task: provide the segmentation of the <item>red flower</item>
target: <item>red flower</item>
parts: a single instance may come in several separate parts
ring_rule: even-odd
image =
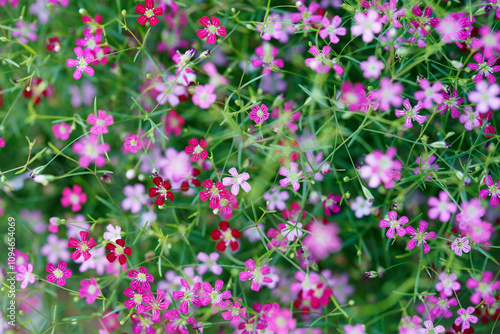
[[[197,178],[196,180],[196,176],[200,174],[199,170],[195,168],[193,168],[190,174],[187,174],[181,184],[181,191],[188,191],[190,185],[194,187],[198,187],[202,184],[201,183]]]
[[[236,251],[240,247],[236,239],[240,238],[242,233],[237,229],[231,229],[229,222],[223,221],[218,224],[220,229],[216,229],[211,232],[211,238],[215,241],[220,240],[216,245],[216,249],[221,252],[225,251],[227,246],[231,247],[232,251]]]
[[[280,164],[287,165],[290,161],[294,161],[298,159],[299,155],[295,150],[299,147],[298,142],[294,140],[288,141],[284,140],[284,141],[280,140],[277,145],[283,146],[283,150],[281,152],[276,150],[275,154],[279,154],[281,155],[279,159]]]
[[[189,146],[186,146],[185,151],[186,154],[191,155],[192,153],[191,160],[193,162],[197,162],[200,158],[203,159],[207,158],[208,154],[206,150],[205,149],[207,146],[206,142],[203,140],[198,141],[196,138],[192,138],[189,142]]]
[[[49,43],[46,47],[47,50],[55,54],[56,53],[58,53],[61,49],[61,43],[58,37],[52,37],[54,38],[49,38]]]
[[[149,188],[149,195],[151,198],[157,196],[158,196],[155,202],[158,206],[162,206],[165,202],[165,198],[172,200],[170,201],[174,201],[174,197],[173,192],[169,191],[172,187],[168,181],[163,181],[162,177],[154,177],[153,182],[156,186],[156,188]]]
[[[82,231],[79,233],[82,241],[78,241],[72,237],[68,242],[68,247],[77,249],[71,254],[71,259],[75,260],[79,259],[82,254],[85,262],[91,257],[90,250],[97,245],[93,238],[88,238],[90,234],[86,231]]]
[[[118,258],[119,262],[121,265],[125,264],[127,259],[125,255],[130,256],[131,254],[131,248],[129,247],[124,247],[126,242],[122,239],[118,239],[114,242],[118,245],[116,245],[112,243],[108,243],[105,248],[106,250],[111,251],[111,252],[106,255],[106,257],[110,263],[112,263]]]
[[[154,8],[154,0],[145,0],[145,6],[141,4],[138,4],[135,10],[136,14],[143,14],[137,18],[138,23],[142,25],[143,25],[149,20],[150,25],[152,26],[156,25],[159,21],[157,17],[154,15],[162,15],[163,13],[163,8],[159,7],[158,8]]]
[[[54,88],[46,82],[44,82],[41,78],[35,77],[29,85],[28,85],[23,92],[24,98],[29,98],[34,97],[34,105],[40,104],[42,96],[47,97],[52,96],[54,92]]]
[[[198,22],[207,28],[197,30],[197,34],[200,39],[203,39],[208,36],[206,40],[207,44],[214,44],[216,41],[216,36],[221,36],[226,37],[226,31],[225,27],[219,27],[220,23],[220,20],[214,17],[211,17],[211,23],[207,16],[203,16]]]

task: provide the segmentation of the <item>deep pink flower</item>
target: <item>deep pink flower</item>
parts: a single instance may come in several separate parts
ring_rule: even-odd
[[[470,47],[477,50],[483,49],[482,50],[485,58],[488,59],[494,56],[500,49],[500,30],[492,31],[489,25],[482,25],[479,29],[479,37],[473,38]]]
[[[471,23],[469,17],[469,15],[464,12],[452,12],[440,20],[436,27],[436,31],[441,35],[441,40],[447,43],[455,41],[462,41],[467,39],[471,28]]]
[[[189,155],[191,155],[191,161],[195,162],[199,160],[200,158],[202,159],[206,159],[209,153],[205,150],[207,147],[206,141],[202,139],[198,142],[197,138],[193,138],[189,140],[189,145],[185,147],[185,153]]]
[[[463,330],[470,328],[470,323],[476,323],[478,322],[478,318],[472,314],[476,311],[475,310],[474,307],[470,306],[467,309],[461,308],[456,312],[459,316],[455,319],[454,324],[457,326],[461,325]]]
[[[299,121],[302,115],[300,111],[293,112],[297,106],[295,101],[291,100],[284,103],[283,108],[283,112],[278,108],[273,109],[272,114],[271,113],[272,118],[280,118],[279,123],[280,125],[276,128],[280,128],[283,123],[288,128],[292,134],[297,132],[299,126],[295,122]],[[299,144],[295,141],[291,141],[297,143],[297,148]],[[282,142],[281,140],[278,142]]]
[[[132,135],[125,138],[124,146],[123,146],[125,151],[128,152],[133,153],[137,153],[139,149],[140,149],[144,146],[143,145],[139,137],[135,135]]]
[[[378,8],[383,14],[384,12],[384,16],[380,18],[380,22],[386,24],[388,20],[391,20],[393,27],[398,29],[402,27],[402,25],[397,18],[406,16],[405,15],[405,8],[400,8],[402,9],[397,10],[397,0],[391,0],[388,2],[386,2],[379,7]]]
[[[246,271],[240,272],[239,277],[241,281],[245,281],[251,279],[252,281],[251,286],[251,290],[256,291],[260,291],[260,286],[266,283],[271,283],[274,281],[270,277],[266,277],[270,272],[270,267],[266,265],[257,267],[254,260],[250,259],[245,262],[245,267],[249,269]]]
[[[174,110],[169,110],[165,118],[165,130],[166,134],[175,134],[175,136],[179,136],[181,134],[182,128],[185,122],[184,118],[180,115]]]
[[[203,283],[203,291],[207,294],[201,298],[201,305],[205,306],[211,303],[212,313],[217,313],[219,309],[224,311],[227,307],[227,303],[223,300],[231,298],[231,291],[228,290],[221,292],[224,282],[221,280],[217,280],[215,284],[214,289],[209,282]]]
[[[91,133],[88,137],[84,137],[77,142],[73,144],[72,148],[75,153],[80,155],[79,162],[80,166],[85,168],[89,166],[92,161],[94,162],[97,167],[103,167],[106,163],[106,158],[102,155],[110,150],[109,144],[105,143],[104,144],[98,143],[98,136]]]
[[[418,101],[418,103],[413,108],[411,105],[408,98],[403,101],[404,108],[406,109],[402,110],[396,109],[394,114],[398,117],[404,117],[405,119],[404,127],[413,127],[412,120],[416,120],[419,124],[423,124],[426,118],[426,116],[422,116],[418,114],[423,106],[423,102],[422,101]]]
[[[476,53],[473,57],[477,64],[471,63],[468,64],[468,68],[478,72],[474,78],[475,82],[481,81],[485,75],[489,83],[492,84],[496,82],[496,78],[492,73],[500,72],[500,66],[495,66],[496,62],[497,62],[497,58],[493,57],[489,58],[486,62],[483,58],[483,55],[480,53]]]
[[[162,290],[158,289],[156,298],[154,298],[153,292],[149,291],[148,292],[150,301],[149,302],[149,308],[152,313],[152,315],[151,320],[155,321],[160,319],[160,310],[167,310],[169,306],[169,300],[162,301],[166,298],[165,297],[165,292]]]
[[[286,168],[285,166],[281,166],[279,171],[279,175],[286,177],[282,179],[279,182],[281,186],[285,188],[286,187],[290,184],[292,184],[292,187],[293,191],[297,191],[300,187],[300,185],[299,180],[304,178],[302,169],[299,173],[298,168],[298,163],[294,162],[290,162],[290,169]]]
[[[252,110],[249,114],[249,119],[255,121],[256,124],[259,125],[264,121],[268,119],[269,118],[269,114],[267,106],[265,104],[261,104],[261,106],[256,105],[250,109]]]
[[[0,139],[0,147],[3,147],[1,148],[5,147],[5,141],[1,136]]]
[[[71,254],[71,259],[75,260],[79,259],[82,254],[85,262],[91,258],[90,250],[97,245],[93,238],[89,238],[89,233],[86,231],[81,231],[79,232],[81,240],[82,241],[78,241],[72,237],[68,240],[68,247],[77,249]]]
[[[231,319],[231,324],[236,324],[240,322],[241,321],[241,317],[244,317],[246,313],[246,308],[244,307],[240,304],[241,300],[240,298],[238,303],[238,301],[234,301],[234,303],[228,302],[227,303],[227,311],[221,313],[223,319],[227,321]]]
[[[174,194],[169,190],[173,188],[172,187],[171,185],[168,181],[164,181],[162,177],[156,177],[153,179],[153,183],[157,186],[149,189],[149,197],[154,197],[158,196],[155,202],[158,206],[160,206],[164,205],[165,201],[168,197],[173,203],[174,199]]]
[[[415,247],[415,245],[419,246],[423,243],[424,254],[430,252],[430,246],[425,241],[438,238],[435,232],[425,232],[428,226],[428,223],[422,220],[420,221],[418,231],[411,226],[406,226],[406,233],[412,237],[406,247],[411,250]]]
[[[324,201],[323,199],[322,206],[326,215],[330,216],[333,212],[334,214],[340,212],[340,208],[339,204],[342,200],[342,196],[340,195],[335,195],[331,192]]]
[[[130,270],[128,273],[128,277],[135,278],[131,281],[130,285],[133,289],[137,289],[140,286],[146,289],[146,290],[150,290],[151,287],[149,282],[153,282],[155,280],[154,279],[153,275],[147,273],[148,271],[146,267],[140,266],[139,271],[135,270]]]
[[[185,334],[189,334],[187,327],[188,324],[195,324],[196,322],[193,317],[181,317],[178,310],[174,309],[173,310],[164,312],[164,319],[168,321],[166,321],[167,325],[166,330],[167,328],[167,333],[171,334],[176,333]],[[146,333],[149,334],[155,334],[153,333]]]
[[[88,123],[93,125],[90,130],[91,133],[95,135],[103,134],[108,132],[107,126],[114,124],[114,120],[112,115],[107,115],[107,113],[106,112],[102,110],[98,110],[98,116],[97,116],[92,113],[88,115],[87,121]]]
[[[435,28],[440,22],[438,18],[429,18],[432,14],[433,10],[431,7],[426,7],[423,13],[420,7],[414,6],[412,9],[413,14],[417,17],[411,23],[416,29],[419,28],[420,33],[424,36],[431,32],[431,29],[426,29],[426,26],[429,25]]]
[[[211,17],[211,23],[207,16],[203,16],[199,21],[199,23],[206,27],[197,31],[197,36],[201,39],[207,37],[206,42],[209,44],[215,44],[217,36],[221,36],[226,37],[226,31],[225,27],[220,27],[220,20],[215,17]]]
[[[441,113],[442,113],[446,112],[450,107],[452,118],[456,118],[460,116],[460,111],[459,113],[458,107],[463,103],[464,99],[462,96],[462,98],[458,98],[458,91],[456,88],[453,90],[453,94],[449,94],[444,91],[440,92],[443,96],[443,104],[439,105],[437,110]]]
[[[71,206],[72,212],[77,212],[83,207],[80,205],[86,203],[87,199],[87,195],[82,192],[82,187],[78,185],[73,185],[73,189],[66,187],[63,189],[62,194],[61,203],[63,207]]]
[[[201,289],[201,283],[195,283],[192,289],[186,280],[182,278],[180,282],[184,289],[184,291],[172,291],[172,298],[175,300],[181,299],[181,303],[179,307],[179,312],[186,314],[189,312],[189,304],[192,304],[197,307],[201,307],[201,300],[198,296]]]
[[[287,308],[277,311],[273,312],[269,319],[269,329],[273,331],[276,334],[284,334],[288,333],[296,328],[296,321],[293,317],[291,310]]]
[[[342,36],[346,35],[346,27],[339,27],[342,21],[342,19],[337,15],[333,17],[331,23],[328,17],[324,17],[321,22],[323,29],[321,29],[319,33],[320,37],[324,39],[328,36],[332,44],[336,44],[340,41],[337,35]]]
[[[69,137],[71,133],[71,126],[67,124],[64,122],[61,123],[53,124],[52,129],[55,139],[56,138],[63,140],[67,140]]]
[[[81,280],[80,283],[81,288],[78,291],[80,299],[81,298],[85,298],[86,296],[86,300],[85,300],[87,304],[92,304],[100,294],[100,290],[98,286],[97,282],[94,277],[90,277],[90,280]]]
[[[56,281],[57,286],[63,286],[67,283],[66,282],[65,278],[68,278],[72,276],[72,272],[70,269],[66,269],[67,265],[65,261],[59,261],[57,269],[52,263],[47,263],[46,269],[49,274],[46,278],[47,280],[48,281],[52,283]]]
[[[472,277],[468,279],[466,284],[468,289],[475,289],[476,291],[471,295],[470,299],[473,304],[478,305],[480,304],[483,299],[486,305],[490,305],[495,304],[496,300],[493,295],[495,294],[495,290],[500,289],[500,281],[492,281],[494,275],[489,271],[485,271],[480,281],[473,278]]]
[[[310,47],[309,51],[315,58],[305,58],[305,65],[313,70],[318,73],[327,73],[332,67],[327,64],[332,64],[332,60],[327,58],[327,57],[331,50],[330,46],[324,46],[321,52],[319,52],[318,47],[314,45]],[[340,76],[344,72],[341,70]]]
[[[479,196],[481,199],[485,199],[486,197],[491,196],[490,201],[490,206],[495,207],[499,206],[500,196],[500,180],[498,181],[496,185],[495,185],[491,176],[492,175],[488,175],[483,178],[483,183],[488,186],[488,189],[484,189],[479,191]]]
[[[380,228],[385,228],[389,227],[386,233],[387,238],[395,238],[395,231],[401,237],[406,236],[406,230],[402,225],[408,224],[409,220],[407,216],[403,216],[398,219],[396,211],[389,211],[388,216],[389,220],[384,219],[380,220],[379,225]]]
[[[151,298],[148,290],[142,287],[138,287],[136,291],[128,286],[124,291],[124,296],[131,298],[124,302],[125,307],[129,309],[136,307],[137,309],[137,313],[140,314],[149,311],[151,305],[142,305],[145,304],[149,304]]]
[[[94,69],[87,65],[94,61],[94,57],[90,50],[86,48],[84,52],[81,47],[75,47],[74,50],[78,60],[70,59],[67,60],[67,67],[76,67],[75,71],[72,77],[77,80],[81,78],[83,71],[90,76],[94,76]]]
[[[163,15],[163,8],[159,7],[155,8],[154,5],[154,0],[145,0],[145,6],[139,3],[135,8],[135,12],[141,15],[137,18],[137,22],[142,25],[146,24],[148,20],[151,26],[156,25],[159,21],[156,15]]]
[[[220,206],[220,199],[223,198],[229,199],[230,193],[226,190],[222,182],[217,182],[214,184],[211,180],[207,179],[201,185],[208,190],[200,191],[199,196],[201,201],[204,202],[210,200],[209,208],[214,209],[218,209]]]

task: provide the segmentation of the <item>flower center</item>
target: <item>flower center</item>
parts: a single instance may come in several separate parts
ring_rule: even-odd
[[[143,273],[139,273],[137,277],[138,280],[142,281],[146,281],[146,275]]]
[[[197,145],[194,150],[194,153],[198,154],[202,153],[204,149],[199,145]]]
[[[63,273],[60,269],[56,269],[53,273],[56,277],[57,278],[61,278],[63,277]]]
[[[79,65],[78,66],[83,69],[84,67],[85,69],[88,65],[86,61],[85,62],[85,57],[80,57],[82,58],[78,58],[79,62]]]
[[[138,304],[142,303],[143,297],[141,294],[134,294],[134,301],[137,305]]]
[[[117,246],[115,250],[115,254],[117,255],[121,255],[125,252],[124,251],[123,247],[119,246]]]
[[[497,185],[491,185],[493,186],[489,187],[489,189],[491,193],[491,195],[495,195],[499,193],[500,193],[500,190]]]
[[[154,8],[152,9],[148,9],[145,13],[145,14],[148,19],[154,16],[155,16],[153,9],[154,10]]]
[[[216,26],[212,25],[211,25],[207,28],[209,32],[209,33],[213,34],[217,34],[218,28]]]
[[[95,285],[91,285],[89,286],[87,291],[89,295],[93,295],[96,291],[97,290]]]
[[[80,248],[81,251],[87,251],[88,249],[88,245],[84,243],[82,243],[79,248]]]
[[[259,109],[257,112],[257,116],[259,117],[263,117],[264,114],[262,110]]]
[[[72,194],[70,199],[71,201],[71,203],[76,204],[80,203],[79,202],[79,196],[75,194]]]
[[[399,226],[399,224],[397,220],[391,220],[390,222],[390,226],[391,228],[395,228]]]
[[[212,195],[213,196],[217,196],[218,198],[219,194],[219,190],[218,188],[214,186],[214,187],[211,188],[210,191]]]

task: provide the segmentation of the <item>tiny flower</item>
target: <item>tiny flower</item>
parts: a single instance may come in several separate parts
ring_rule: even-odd
[[[206,190],[201,191],[199,194],[200,199],[203,203],[210,199],[209,208],[214,209],[218,209],[220,206],[220,202],[221,198],[229,199],[230,193],[226,190],[222,182],[217,182],[214,184],[211,180],[207,179],[201,184]]]
[[[282,35],[282,27],[283,25],[278,14],[271,14],[267,16],[267,21],[262,23],[258,23],[256,27],[257,31],[261,33],[261,38],[265,40],[271,40],[271,38],[280,39]]]
[[[451,248],[455,253],[456,255],[461,256],[462,256],[462,252],[466,253],[470,253],[469,252],[471,248],[469,245],[469,239],[466,237],[462,237],[464,238],[456,238],[453,243],[452,242]]]
[[[354,211],[354,215],[358,218],[361,218],[365,216],[369,216],[371,214],[371,210],[372,202],[369,200],[361,196],[357,196],[355,200],[350,204],[350,208]]]
[[[337,37],[346,35],[346,27],[339,27],[342,21],[342,20],[337,14],[330,23],[329,17],[324,17],[321,22],[322,28],[319,33],[320,37],[324,39],[328,36],[332,44],[337,44],[341,40]]]
[[[145,0],[145,6],[139,3],[135,8],[135,12],[141,15],[137,18],[137,22],[142,25],[146,24],[148,20],[151,26],[156,25],[159,21],[156,15],[163,15],[163,8],[159,7],[155,8],[154,5],[154,0]]]
[[[25,289],[28,285],[28,283],[33,284],[35,281],[35,276],[32,272],[33,268],[32,264],[27,264],[27,268],[23,265],[19,266],[18,270],[19,274],[18,272],[15,277],[16,281],[22,281],[22,282],[20,286],[21,289]]]
[[[281,230],[281,233],[286,239],[290,241],[294,241],[302,235],[304,233],[300,230],[302,227],[302,223],[299,222],[287,221],[287,224],[282,224],[285,225]]]
[[[118,239],[113,243],[108,243],[105,247],[106,251],[107,250],[111,252],[106,255],[107,260],[111,263],[112,263],[118,258],[120,265],[122,265],[126,263],[127,260],[125,255],[130,256],[132,252],[131,251],[130,247],[124,247],[126,242],[122,239]]]
[[[98,136],[91,133],[88,137],[84,137],[74,144],[72,148],[74,152],[80,155],[79,162],[80,166],[85,168],[89,166],[92,161],[94,162],[97,167],[105,166],[106,162],[106,158],[102,155],[110,150],[109,144],[105,143],[104,144],[98,143]]]
[[[75,238],[71,237],[68,242],[68,247],[77,249],[70,255],[73,260],[78,260],[82,254],[85,262],[91,258],[90,250],[97,245],[93,238],[89,238],[89,233],[86,231],[80,231],[79,234],[82,241],[77,241]]]
[[[136,292],[135,290],[129,287],[127,287],[124,292],[125,297],[130,297],[130,299],[124,302],[125,307],[129,309],[136,307],[138,314],[149,311],[149,305],[145,306],[142,304],[148,304],[150,301],[150,294],[147,293],[150,291],[142,287],[138,287]]]
[[[252,110],[249,114],[249,119],[255,121],[256,124],[259,125],[264,121],[268,119],[269,117],[269,113],[266,105],[262,104],[261,106],[255,106],[250,109]]]
[[[379,14],[374,10],[370,10],[365,13],[361,12],[354,14],[354,21],[357,23],[351,27],[351,31],[354,36],[358,36],[362,35],[363,42],[368,43],[373,41],[374,35],[380,33],[382,29],[382,24],[380,20]]]
[[[57,37],[52,37],[54,38],[49,38],[48,41],[49,42],[46,47],[47,50],[55,54],[59,52],[61,49],[61,43],[59,38]]]
[[[445,332],[445,328],[441,325],[439,325],[435,327],[434,326],[433,322],[430,320],[428,320],[424,322],[425,329],[423,328],[418,329],[416,333],[419,334],[438,334],[443,333]]]
[[[331,60],[327,58],[327,57],[331,50],[330,46],[324,46],[321,52],[319,52],[318,47],[314,45],[310,47],[309,51],[315,58],[309,58],[305,59],[305,65],[318,73],[327,73],[332,67],[326,64],[331,62]]]
[[[181,303],[179,307],[179,311],[185,314],[189,312],[189,305],[190,303],[197,307],[201,307],[201,299],[197,298],[201,289],[201,283],[195,283],[193,287],[190,286],[185,279],[181,278],[180,282],[184,289],[184,291],[172,291],[172,298],[175,300],[181,299]]]
[[[406,233],[405,229],[401,226],[407,224],[409,221],[408,217],[404,216],[398,219],[397,216],[397,212],[395,211],[389,211],[388,214],[388,218],[391,220],[386,220],[384,219],[379,222],[379,227],[384,228],[389,227],[389,228],[386,233],[387,238],[394,238],[395,236],[395,231],[401,237],[405,236],[407,234]]]
[[[173,203],[174,197],[173,192],[169,191],[172,187],[168,181],[163,181],[163,178],[158,176],[153,179],[153,183],[157,186],[153,188],[149,188],[149,197],[153,197],[158,196],[155,202],[158,206],[162,206],[165,202],[166,198],[170,199]]]
[[[107,115],[107,113],[106,112],[102,110],[98,110],[98,117],[93,114],[89,114],[87,120],[88,123],[93,125],[90,130],[91,133],[95,135],[103,134],[108,133],[107,125],[108,126],[114,124],[114,120],[112,115]]]
[[[78,291],[80,299],[81,298],[85,298],[86,296],[86,300],[85,300],[87,304],[92,304],[100,294],[100,290],[98,286],[97,282],[94,277],[90,277],[90,280],[81,280],[80,283],[81,288]]]
[[[211,17],[211,23],[207,16],[203,16],[199,21],[199,23],[206,27],[197,31],[197,36],[202,40],[207,36],[206,42],[209,44],[215,44],[217,36],[221,36],[226,37],[226,31],[225,27],[220,27],[220,20],[215,17]]]
[[[416,107],[412,107],[409,101],[409,99],[405,99],[403,102],[405,109],[403,110],[396,109],[395,113],[397,117],[405,117],[405,122],[404,126],[407,127],[413,127],[412,120],[416,120],[419,124],[423,124],[427,116],[423,116],[419,115],[419,112],[423,106],[423,102],[419,101],[415,106]]]
[[[375,56],[371,55],[367,60],[360,63],[360,67],[363,72],[363,76],[366,78],[377,78],[381,75],[381,70],[385,68],[385,64],[381,61],[377,60]]]
[[[84,52],[81,47],[75,47],[74,50],[78,60],[70,59],[67,60],[67,67],[77,67],[72,77],[77,80],[81,78],[83,71],[84,71],[90,76],[94,76],[94,69],[87,65],[94,61],[94,57],[90,50],[86,48]]]
[[[301,19],[304,24],[316,23],[321,21],[322,15],[313,14],[320,8],[319,4],[315,2],[311,2],[307,8],[302,2],[298,9],[299,13],[292,13],[290,17],[293,23],[297,23],[301,21]]]
[[[498,110],[500,107],[500,99],[498,96],[500,92],[500,87],[497,83],[490,84],[486,81],[482,81],[476,82],[476,90],[469,93],[468,97],[471,103],[476,103],[476,111],[481,113],[485,113],[489,111],[489,109]]]
[[[216,249],[221,252],[224,252],[228,246],[229,246],[234,253],[239,247],[239,243],[235,240],[238,239],[242,236],[238,229],[231,229],[229,222],[225,221],[218,223],[219,229],[212,230],[211,235],[212,240],[216,241],[219,240],[219,241],[216,245]]]
[[[473,110],[471,106],[466,106],[465,105],[464,110],[465,113],[459,116],[459,119],[460,123],[464,124],[464,128],[469,131],[473,129],[475,127],[480,127],[482,124],[481,118],[480,114],[478,110]]]
[[[157,291],[157,295],[156,300],[154,297],[151,291],[148,292],[150,301],[148,307],[152,313],[153,314],[151,318],[152,322],[160,319],[160,310],[167,310],[169,306],[169,301],[167,300],[163,301],[165,298],[165,292],[162,290],[158,289]]]
[[[425,174],[429,173],[428,177],[427,175],[425,179],[426,180],[431,180],[432,178],[432,172],[438,170],[439,166],[438,164],[434,164],[435,160],[436,162],[436,157],[433,155],[431,155],[427,157],[426,158],[422,156],[417,157],[416,162],[418,164],[418,168],[417,168],[412,172],[416,175],[420,174],[421,173]]]
[[[437,110],[441,113],[443,113],[450,109],[452,118],[456,118],[460,116],[460,113],[458,107],[463,103],[464,99],[462,96],[462,98],[458,98],[458,91],[456,88],[453,90],[453,94],[449,94],[443,91],[441,92],[443,96],[443,104],[439,105]]]
[[[81,210],[81,204],[86,203],[87,199],[86,194],[82,192],[81,186],[77,185],[73,185],[73,191],[71,188],[67,187],[63,189],[61,201],[62,206],[65,207],[71,206],[71,210],[74,212]]]
[[[121,208],[124,210],[129,210],[133,213],[139,213],[144,205],[148,203],[147,202],[149,197],[145,192],[145,188],[142,183],[138,183],[134,185],[125,185],[123,192],[126,197],[121,203]],[[112,240],[109,239],[107,240],[114,241],[121,238],[119,237]]]
[[[394,180],[401,180],[401,170],[403,166],[399,160],[393,159],[397,153],[394,147],[388,148],[386,153],[383,153],[379,150],[375,150],[371,153],[367,155],[365,159],[366,165],[362,166],[360,170],[360,176],[364,179],[369,179],[368,183],[369,187],[374,188],[378,187],[383,182],[386,189],[394,188]]]
[[[279,175],[284,176],[286,177],[282,179],[279,182],[282,187],[286,187],[290,184],[292,184],[293,191],[297,191],[300,187],[300,185],[299,180],[305,177],[303,175],[302,177],[303,171],[298,172],[298,163],[292,162],[290,164],[290,169],[286,168],[285,166],[281,166],[279,171]]]
[[[483,178],[483,183],[488,186],[488,189],[484,189],[479,191],[479,196],[481,199],[485,199],[486,197],[491,196],[490,201],[490,206],[492,207],[496,207],[499,205],[500,197],[500,180],[495,184],[492,179],[491,175],[488,175]]]
[[[204,85],[197,85],[194,90],[194,95],[192,96],[192,100],[193,104],[198,106],[202,109],[207,109],[216,101],[217,97],[215,93],[216,87],[210,84],[206,84]]]
[[[128,152],[133,153],[137,153],[143,146],[143,145],[139,137],[135,135],[132,135],[125,138],[124,147],[125,151]]]
[[[492,272],[488,271],[485,271],[480,281],[473,278],[472,277],[467,280],[467,288],[477,290],[471,295],[470,299],[473,304],[478,305],[480,304],[483,299],[486,305],[490,305],[494,304],[497,300],[493,297],[496,290],[500,289],[500,281],[492,281],[494,278]]]
[[[430,247],[425,240],[437,239],[437,236],[435,232],[425,232],[428,226],[428,223],[422,220],[420,221],[418,231],[417,231],[411,226],[406,226],[406,233],[409,235],[413,235],[406,247],[411,250],[415,247],[415,245],[419,246],[423,243],[424,254],[430,252]]]
[[[241,305],[238,301],[233,302],[235,303],[227,302],[227,311],[221,314],[223,319],[227,321],[231,319],[231,324],[236,324],[240,322],[241,321],[241,317],[244,317],[246,313],[246,308]],[[241,299],[238,300],[241,302]]]
[[[197,271],[199,275],[203,275],[205,273],[210,269],[211,272],[216,275],[220,275],[223,271],[222,267],[217,264],[217,260],[219,259],[219,254],[215,252],[213,252],[209,255],[203,252],[199,252],[196,258],[204,264],[197,266]]]
[[[55,139],[56,138],[63,140],[67,140],[69,137],[71,133],[71,126],[67,124],[64,122],[61,123],[53,124],[52,129]]]
[[[468,68],[478,72],[474,78],[474,81],[477,82],[483,80],[483,76],[485,76],[489,83],[492,84],[496,82],[496,77],[491,73],[495,73],[500,71],[500,66],[493,66],[497,63],[497,58],[492,57],[485,61],[481,53],[477,53],[474,55],[474,59],[478,64],[470,63],[468,64]]]
[[[285,210],[286,209],[286,205],[285,201],[289,199],[289,195],[287,191],[281,191],[277,188],[273,188],[272,190],[264,194],[263,199],[269,202],[267,206],[268,211],[269,210],[273,210],[277,209],[281,211]]]
[[[290,161],[294,161],[298,159],[299,155],[299,153],[295,151],[298,149],[299,145],[297,141],[293,140],[281,140],[277,142],[279,146],[280,146],[284,148],[280,151],[275,151],[275,155],[280,154],[279,163],[285,165],[289,163]]]
[[[270,273],[270,269],[267,265],[256,267],[254,260],[250,259],[245,262],[245,267],[248,268],[248,271],[240,272],[239,277],[241,281],[245,281],[251,279],[252,281],[251,286],[251,290],[255,291],[259,291],[262,284],[267,283],[271,283],[274,281],[269,277],[265,277]]]
[[[234,177],[224,177],[223,180],[223,185],[226,186],[231,186],[231,192],[234,196],[238,195],[240,186],[244,191],[248,193],[251,189],[250,183],[246,182],[250,177],[249,174],[245,172],[240,174],[238,173],[237,168],[231,167],[228,172]]]
[[[154,281],[154,277],[150,274],[146,273],[149,271],[144,267],[140,265],[139,270],[139,271],[135,270],[131,270],[128,272],[128,276],[132,278],[134,278],[130,284],[130,285],[133,289],[137,289],[138,287],[142,287],[146,289],[146,290],[150,290],[151,287],[149,282],[153,282]]]
[[[201,305],[205,306],[211,303],[212,311],[213,313],[217,313],[219,309],[224,310],[228,307],[224,299],[228,299],[231,298],[231,291],[227,290],[222,292],[220,292],[223,286],[224,282],[221,280],[217,280],[215,284],[214,289],[209,282],[203,283],[203,289],[207,296],[201,298]]]
[[[340,208],[339,204],[342,200],[342,196],[340,195],[335,195],[331,192],[327,197],[322,203],[322,206],[326,215],[330,216],[333,212],[334,214],[340,212]]]
[[[462,324],[462,330],[464,330],[470,328],[470,323],[476,323],[478,322],[478,318],[471,314],[475,311],[474,307],[470,306],[467,309],[461,308],[456,312],[459,316],[455,319],[454,324],[458,326]]]
[[[270,75],[272,71],[271,72],[271,68],[283,68],[285,62],[281,59],[277,59],[276,57],[279,52],[278,48],[269,44],[270,43],[265,43],[265,44],[256,48],[255,51],[259,58],[252,60],[252,66],[256,68],[263,66],[263,74]]]
[[[52,263],[47,263],[46,269],[49,274],[46,278],[49,282],[53,283],[55,281],[58,286],[63,286],[67,283],[66,282],[65,278],[68,278],[72,276],[72,272],[70,269],[66,269],[67,265],[65,261],[59,261],[57,269]]]
[[[191,155],[191,161],[195,162],[199,160],[200,158],[202,159],[206,159],[208,155],[208,152],[204,149],[208,148],[206,143],[203,139],[198,142],[197,138],[193,138],[189,140],[189,145],[185,147],[185,153],[189,155]]]
[[[457,275],[453,273],[449,274],[443,272],[438,275],[439,281],[436,285],[436,290],[444,295],[449,297],[453,295],[454,291],[458,291],[461,287],[461,285],[457,280]]]
[[[450,221],[451,215],[457,211],[457,207],[454,203],[449,201],[450,197],[446,191],[441,191],[439,194],[439,199],[435,197],[430,197],[428,200],[428,205],[432,207],[429,209],[428,214],[429,218],[434,219],[439,218],[440,221],[444,223]]]

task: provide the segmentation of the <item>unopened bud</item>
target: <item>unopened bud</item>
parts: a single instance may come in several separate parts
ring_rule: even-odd
[[[121,14],[124,18],[125,16],[126,18],[127,12],[124,8],[121,12]]]
[[[9,40],[9,39],[3,36],[1,38],[0,36],[0,41],[4,42],[8,42]]]
[[[80,8],[79,11],[80,15],[83,15],[81,16],[87,15],[87,13],[86,9],[82,8]]]
[[[378,272],[374,271],[369,271],[371,272],[365,272],[365,274],[364,278],[367,279],[376,278],[378,276]]]

